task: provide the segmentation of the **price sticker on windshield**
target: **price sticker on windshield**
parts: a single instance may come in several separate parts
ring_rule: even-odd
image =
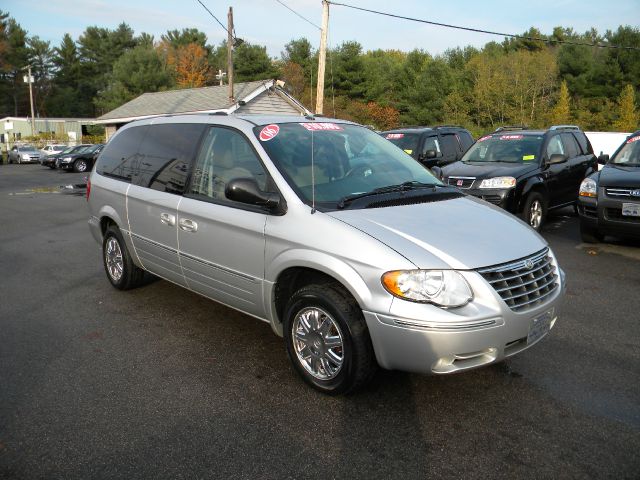
[[[385,135],[387,136],[384,137],[389,140],[396,139],[400,139],[404,137],[404,134],[402,133],[393,133]]]
[[[483,137],[479,139],[478,138],[478,142],[482,142],[492,137],[490,136],[492,135],[487,135]]]
[[[640,141],[640,136],[636,136],[631,138],[625,143],[632,143],[638,141]]]
[[[313,123],[300,123],[301,126],[310,131],[342,131],[343,129],[342,127],[334,123],[318,122]]]
[[[524,155],[522,158],[523,161],[530,161],[535,159],[535,155]]]

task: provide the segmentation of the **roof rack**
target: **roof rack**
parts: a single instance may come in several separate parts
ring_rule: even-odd
[[[580,130],[580,127],[573,125],[556,125],[550,127],[549,130]]]
[[[528,125],[513,125],[511,126],[502,126],[495,129],[494,133],[505,131],[509,131],[522,130],[528,129]]]
[[[208,114],[211,115],[222,115],[227,116],[229,115],[228,112],[224,111],[215,111],[217,112],[212,112]]]

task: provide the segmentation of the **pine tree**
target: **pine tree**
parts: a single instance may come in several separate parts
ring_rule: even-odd
[[[639,115],[636,109],[635,98],[635,92],[633,86],[628,83],[623,89],[618,99],[617,105],[618,111],[618,118],[614,125],[616,130],[624,132],[633,132],[638,128],[639,120]]]

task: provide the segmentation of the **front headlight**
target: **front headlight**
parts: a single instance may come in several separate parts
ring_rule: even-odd
[[[399,298],[415,302],[430,303],[443,307],[451,308],[466,305],[473,297],[471,289],[464,277],[458,272],[450,270],[404,270],[386,272],[382,277],[382,284],[388,292]]]
[[[585,178],[582,182],[579,189],[579,196],[588,197],[597,197],[597,185],[595,181],[591,178]]]
[[[65,157],[61,160],[65,163],[67,163],[71,161],[72,159],[72,157]]]
[[[516,179],[513,177],[497,177],[493,178],[485,179],[480,184],[479,188],[484,189],[484,188],[489,189],[506,189],[514,187],[516,184]]]

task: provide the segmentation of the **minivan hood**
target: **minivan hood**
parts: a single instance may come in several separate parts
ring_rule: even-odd
[[[517,163],[501,163],[487,162],[465,163],[458,161],[441,168],[444,177],[454,176],[473,177],[480,179],[492,178],[504,176],[509,176],[517,178],[522,176],[539,168],[537,162],[529,164]]]
[[[507,262],[530,255],[542,249],[547,245],[545,240],[527,225],[503,210],[474,197],[466,196],[450,200],[402,206],[328,212],[329,215],[346,223],[377,239],[402,255],[418,267],[426,269],[450,268],[468,270]]]
[[[600,171],[599,178],[599,185],[603,187],[619,187],[640,188],[640,167],[633,167],[609,163]]]

